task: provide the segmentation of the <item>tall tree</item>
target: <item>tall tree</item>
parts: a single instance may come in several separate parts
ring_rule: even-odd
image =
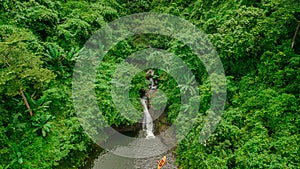
[[[32,111],[29,104],[25,93],[29,90],[33,92],[43,89],[44,84],[48,83],[53,77],[54,79],[54,74],[49,70],[42,67],[42,62],[39,56],[38,57],[34,51],[39,50],[39,46],[35,44],[37,42],[34,36],[29,32],[25,30],[19,29],[9,26],[0,26],[1,37],[0,48],[0,67],[2,71],[0,73],[0,92],[6,95],[11,97],[19,95],[21,96],[31,116],[34,115]]]

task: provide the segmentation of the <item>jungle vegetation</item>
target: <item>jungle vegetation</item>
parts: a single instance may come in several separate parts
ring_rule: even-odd
[[[140,35],[129,38],[117,44],[105,57],[99,69],[95,90],[101,110],[110,126],[133,125],[135,122],[125,118],[117,111],[110,95],[110,80],[118,64],[132,53],[146,48],[150,46],[170,51],[185,61],[196,77],[201,98],[201,106],[193,128],[177,146],[175,150],[177,165],[184,169],[213,168],[286,168],[291,169],[300,167],[300,113],[299,108],[300,98],[300,3],[295,0],[184,0],[98,0],[0,0],[0,169],[43,168],[79,168],[84,165],[93,147],[93,141],[84,133],[74,109],[72,97],[72,80],[74,67],[78,53],[88,39],[92,35],[105,24],[126,15],[143,12],[167,13],[184,18],[195,25],[206,34],[216,49],[224,67],[227,84],[227,100],[220,124],[205,144],[199,144],[199,134],[203,126],[206,111],[210,106],[211,89],[204,67],[187,46],[174,39],[159,35]],[[164,71],[156,71],[155,76],[159,83],[159,89],[165,92],[168,99],[166,110],[167,119],[171,124],[177,115],[180,105],[180,92],[189,92],[188,89],[178,87],[173,78]],[[133,80],[130,91],[133,105],[138,109],[143,109],[139,104],[139,90],[147,88],[144,73],[140,73]]]

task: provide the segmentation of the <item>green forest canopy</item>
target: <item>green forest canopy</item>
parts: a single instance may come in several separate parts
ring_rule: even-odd
[[[180,0],[172,1],[152,0],[134,0],[129,2],[122,0],[82,0],[78,1],[68,0],[61,1],[47,0],[0,0],[0,121],[0,168],[78,168],[84,165],[94,143],[84,132],[78,121],[72,100],[72,75],[77,54],[91,35],[105,24],[126,15],[143,12],[155,12],[172,14],[186,19],[206,33],[219,54],[225,70],[227,82],[227,103],[221,121],[213,135],[203,144],[199,144],[199,134],[203,126],[203,121],[210,102],[210,86],[203,65],[186,46],[176,40],[157,35],[139,35],[120,42],[108,54],[99,68],[99,73],[96,84],[96,93],[101,109],[108,121],[109,125],[131,125],[135,123],[121,116],[116,110],[110,96],[110,79],[117,65],[130,54],[150,46],[167,50],[184,60],[195,75],[198,83],[202,102],[196,122],[189,134],[176,147],[177,164],[183,169],[215,168],[298,168],[300,163],[300,123],[299,119],[300,63],[300,33],[296,31],[300,23],[300,6],[298,1],[284,0],[218,0],[214,1],[202,0]],[[165,92],[168,99],[166,114],[170,123],[176,118],[180,104],[180,89],[169,75],[159,70],[156,74],[159,84],[159,88]],[[146,88],[145,75],[141,73],[134,78],[130,92],[133,104],[137,109],[141,109],[138,99],[140,89]]]

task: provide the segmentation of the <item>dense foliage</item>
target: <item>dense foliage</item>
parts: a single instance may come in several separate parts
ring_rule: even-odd
[[[300,6],[297,1],[285,0],[219,0],[215,1],[201,0],[179,0],[173,1],[153,0],[134,0],[129,2],[122,0],[105,0],[101,1],[91,0],[70,1],[38,0],[0,0],[0,149],[0,168],[78,168],[84,165],[94,142],[83,132],[75,112],[72,99],[72,78],[75,61],[78,53],[90,36],[104,24],[126,15],[141,12],[157,12],[173,14],[189,21],[205,32],[218,52],[223,64],[227,78],[227,103],[221,121],[213,135],[203,144],[199,144],[199,134],[203,126],[206,111],[210,106],[211,89],[204,66],[191,51],[188,47],[175,39],[158,35],[138,35],[119,42],[105,57],[99,68],[96,84],[96,95],[102,112],[109,124],[114,126],[133,125],[136,121],[126,119],[117,111],[110,95],[112,77],[118,65],[131,53],[151,47],[168,50],[185,61],[196,78],[201,96],[200,110],[194,126],[185,139],[180,142],[176,148],[177,163],[182,168],[196,169],[201,168],[298,168],[300,161],[300,123],[299,119],[300,63],[300,33],[296,31],[300,16]],[[158,82],[158,87],[168,98],[166,110],[168,121],[173,122],[180,108],[180,92],[192,92],[187,88],[178,86],[173,78],[162,70],[156,70],[154,77]],[[141,90],[146,89],[145,72],[140,72],[132,81],[130,88],[130,99],[136,109],[142,110],[139,100]],[[161,104],[156,100],[156,105]]]

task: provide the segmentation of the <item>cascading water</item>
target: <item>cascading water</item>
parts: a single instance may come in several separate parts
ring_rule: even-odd
[[[154,72],[152,69],[150,69],[146,72],[146,76],[147,78],[151,83],[149,87],[150,91],[153,91],[157,89],[157,87],[154,82],[153,78]]]
[[[152,83],[149,86],[150,91],[147,91],[145,95],[140,98],[142,99],[140,99],[143,106],[143,114],[144,112],[143,122],[142,126],[144,131],[146,131],[146,139],[155,138],[154,134],[153,133],[153,120],[149,112],[147,104],[148,98],[150,92],[154,92],[157,88],[157,87],[154,82],[153,78],[154,72],[153,70],[149,69],[146,74],[147,79]]]
[[[154,90],[158,87],[156,85],[155,87],[154,80],[151,78],[149,79],[151,83],[150,90]]]
[[[154,138],[155,138],[154,134],[153,133],[153,123],[152,118],[147,107],[147,99],[146,97],[142,97],[141,100],[141,102],[144,108],[143,113],[144,111],[143,123],[142,128],[143,126],[143,130],[146,131],[146,137],[147,139]]]

